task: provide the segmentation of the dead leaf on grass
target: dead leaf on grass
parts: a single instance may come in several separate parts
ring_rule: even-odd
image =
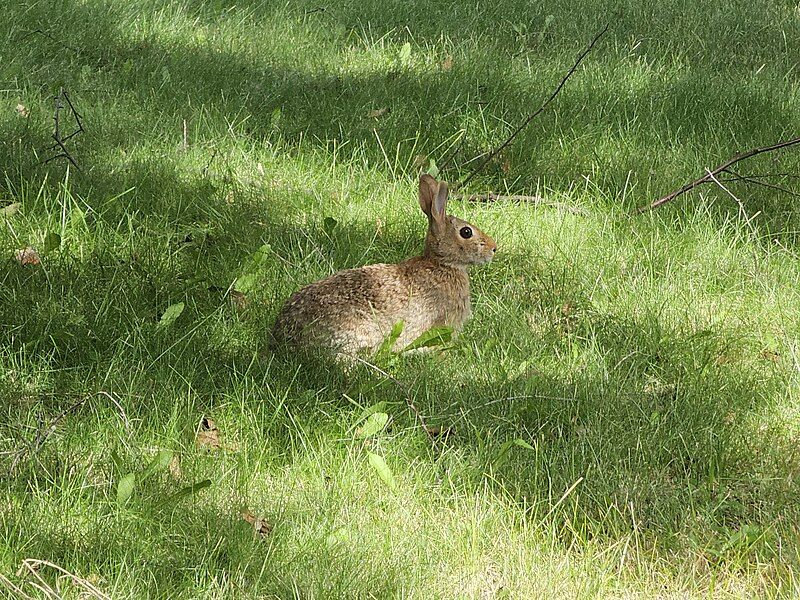
[[[762,359],[777,363],[780,361],[780,355],[777,351],[766,348],[761,351],[760,355]]]
[[[17,115],[23,118],[28,118],[30,114],[30,110],[24,105],[22,103],[18,103],[15,108]]]
[[[7,205],[1,208],[0,209],[0,215],[5,216],[3,217],[8,217],[12,216],[18,212],[21,207],[21,203],[16,202]]]
[[[169,464],[168,468],[169,472],[174,479],[179,481],[183,478],[181,466],[181,462],[179,454],[174,454]]]
[[[24,249],[17,251],[14,258],[23,266],[32,265],[37,265],[41,264],[41,260],[39,254],[34,248],[29,246]]]
[[[367,116],[371,118],[379,118],[384,116],[390,113],[392,110],[388,107],[383,107],[378,109],[372,110],[368,112]]]
[[[207,448],[218,449],[222,447],[219,430],[213,420],[207,417],[203,417],[201,420],[196,438],[196,445],[200,448]]]
[[[266,537],[271,534],[274,526],[262,518],[255,515],[247,509],[244,509],[241,514],[242,518],[248,523],[253,526],[254,532],[262,537]]]
[[[231,290],[230,295],[230,300],[233,307],[239,310],[244,310],[248,305],[248,300],[245,294],[237,290]]]
[[[441,65],[441,69],[446,72],[451,70],[453,66],[453,59],[452,55],[448,55],[442,62]]]
[[[213,450],[217,450],[221,449],[227,451],[234,452],[239,450],[238,444],[234,443],[227,443],[223,442],[221,433],[213,420],[207,417],[203,417],[199,425],[196,440],[196,446],[199,448],[205,448]]]

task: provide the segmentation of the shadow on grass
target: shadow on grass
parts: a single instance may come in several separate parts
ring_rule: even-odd
[[[527,56],[553,82],[565,70],[564,57],[545,43],[529,49],[521,32],[506,25],[527,21],[536,40],[533,24],[547,15],[526,15],[528,9],[513,3],[482,9],[463,9],[471,18],[445,19],[441,8],[422,21],[400,5],[370,13],[346,4],[335,8],[304,5],[287,12],[256,3],[240,5],[192,3],[182,9],[176,25],[195,18],[207,28],[212,41],[163,39],[153,34],[138,38],[126,30],[123,10],[64,0],[60,8],[68,24],[37,34],[52,18],[52,10],[41,3],[13,16],[21,37],[39,41],[38,50],[20,58],[16,68],[33,73],[40,86],[67,85],[88,115],[89,133],[77,152],[87,169],[86,185],[105,193],[120,193],[127,187],[97,164],[106,155],[135,146],[144,137],[180,141],[181,122],[187,120],[193,143],[212,145],[231,130],[262,145],[277,137],[295,144],[301,138],[325,150],[336,141],[341,158],[363,158],[386,169],[384,150],[397,151],[401,172],[414,171],[413,156],[429,154],[442,162],[440,144],[466,130],[455,164],[464,164],[508,135],[507,123],[519,122],[531,109],[531,96],[545,96],[551,86],[543,81],[532,91],[513,72],[526,69],[509,58],[520,42]],[[587,73],[560,96],[555,111],[532,126],[486,175],[496,188],[505,179],[534,190],[541,181],[558,191],[582,184],[587,176],[613,205],[621,196],[640,204],[679,186],[741,149],[775,141],[791,131],[796,112],[787,103],[785,82],[752,79],[750,60],[715,69],[720,56],[743,55],[739,12],[710,10],[706,16],[718,25],[709,36],[716,50],[708,50],[691,35],[702,19],[693,19],[687,32],[673,26],[682,14],[661,7],[659,20],[632,7],[616,24],[619,31],[592,55]],[[469,63],[444,73],[434,64],[416,71],[388,62],[346,72],[336,52],[367,50],[370,37],[404,40],[403,26],[413,21],[418,42],[436,39],[442,30],[487,41],[482,54],[466,53]],[[798,230],[796,203],[772,189],[733,186],[751,214],[761,211],[766,233]],[[235,15],[248,35],[284,22],[303,49],[297,52],[316,67],[304,67],[287,47],[248,41],[240,48],[224,46],[212,37]],[[20,150],[35,163],[30,152],[46,145],[46,135],[31,132],[25,123],[30,148],[7,147],[0,157],[3,171],[25,170],[25,178],[40,178],[41,169],[20,167]],[[603,20],[607,7],[590,5],[577,21],[571,7],[551,6],[559,22],[568,13],[570,25],[560,25],[580,38],[581,25]],[[761,36],[748,36],[746,44],[771,64],[789,61],[795,45],[770,46]],[[647,38],[654,59],[625,48],[625,35]],[[158,190],[145,179],[125,182],[138,188],[141,199]],[[698,56],[673,64],[667,58],[685,54],[688,39]],[[393,110],[385,119],[368,118],[369,111],[385,106]],[[753,162],[752,169],[773,171],[776,165],[767,160]],[[723,219],[736,214],[738,207],[723,204]],[[792,170],[797,161],[790,157],[777,170]],[[738,6],[758,22],[766,18],[761,10],[753,14]],[[654,32],[678,30],[680,35],[660,36]],[[316,42],[322,46],[317,54],[305,49]],[[87,77],[86,71],[100,68],[98,78]]]
[[[351,423],[359,411],[344,399],[345,395],[366,407],[380,400],[394,403],[391,412],[404,436],[418,436],[419,442],[401,456],[410,463],[435,459],[442,475],[466,489],[489,488],[519,504],[524,523],[534,524],[545,518],[565,548],[586,539],[611,545],[626,535],[639,534],[661,552],[718,550],[740,560],[772,560],[780,547],[787,557],[797,550],[794,525],[798,487],[785,473],[798,453],[793,441],[780,432],[758,430],[758,415],[778,409],[788,384],[769,362],[745,366],[727,358],[752,349],[723,333],[663,330],[661,323],[587,314],[573,323],[553,322],[536,340],[513,331],[496,331],[493,345],[469,337],[488,333],[484,328],[470,331],[449,353],[407,358],[390,369],[413,390],[415,401],[432,424],[452,429],[450,436],[431,443],[416,426],[400,389],[365,369],[345,369],[307,355],[269,356],[254,346],[229,348],[214,327],[194,329],[198,315],[165,338],[154,331],[145,331],[124,362],[141,366],[130,370],[117,360],[119,349],[94,350],[53,348],[52,370],[61,374],[49,402],[30,401],[29,394],[4,385],[2,422],[16,428],[32,409],[60,412],[59,396],[100,380],[86,374],[106,372],[103,386],[125,398],[130,420],[161,423],[175,413],[169,397],[183,397],[189,422],[238,400],[243,385],[247,390],[245,405],[273,416],[256,424],[265,441],[286,449],[286,465],[302,461],[308,443],[296,440],[298,425],[331,434],[342,420]],[[272,551],[291,555],[292,540],[278,536],[263,549],[252,545],[252,532],[236,522],[229,507],[188,506],[168,529],[171,535],[146,552],[157,589],[167,593],[186,585],[191,562],[207,564],[210,551],[221,571],[256,580],[277,592],[300,580],[307,589],[330,584],[330,576],[355,579],[342,585],[358,587],[371,579],[355,567],[363,556],[331,556],[336,572],[322,574],[310,567],[307,575],[282,580],[278,569],[261,570]],[[53,474],[72,470],[63,448],[46,447],[10,484],[17,490],[50,488]],[[26,538],[28,551],[56,552],[46,558],[68,564],[87,543],[91,551],[127,543],[102,536],[74,545],[51,530]],[[537,370],[540,364],[570,360],[570,345],[590,342],[598,349],[599,364],[573,368],[569,380]],[[728,547],[728,540],[745,526],[760,531],[758,544]],[[519,366],[503,359],[511,346],[529,351],[532,361]],[[387,593],[402,588],[402,572],[383,580]],[[85,411],[69,418],[65,426],[75,428],[93,413]],[[558,313],[564,299],[553,296],[543,307]],[[220,530],[232,532],[221,543],[210,533]],[[563,502],[555,502],[578,481],[579,485]],[[535,449],[506,444],[517,438]],[[300,552],[293,560],[312,561],[311,555]],[[58,341],[58,330],[49,329],[52,339]],[[128,554],[139,557],[134,543]]]

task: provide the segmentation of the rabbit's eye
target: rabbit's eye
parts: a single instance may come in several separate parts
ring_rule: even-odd
[[[460,229],[460,236],[465,239],[468,239],[472,237],[473,233],[472,229],[469,227],[464,227]]]

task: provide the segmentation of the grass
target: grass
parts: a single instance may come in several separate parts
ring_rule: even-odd
[[[11,4],[0,24],[0,203],[21,208],[0,221],[0,538],[0,572],[36,598],[35,579],[17,574],[24,558],[48,560],[115,598],[281,598],[794,597],[798,590],[800,498],[799,204],[775,189],[726,183],[741,202],[708,185],[652,213],[632,218],[631,212],[741,150],[788,138],[800,130],[800,13],[794,3],[727,1],[484,3],[312,3],[56,0]],[[424,221],[416,205],[415,182],[420,164],[451,162],[442,176],[452,181],[468,174],[472,158],[498,144],[550,92],[588,40],[610,20],[611,30],[550,107],[471,185],[472,189],[532,193],[584,209],[581,215],[537,205],[452,203],[452,212],[471,220],[499,241],[498,259],[473,273],[474,317],[451,349],[426,355],[393,357],[380,364],[407,387],[429,422],[452,432],[433,442],[418,427],[399,387],[367,368],[342,369],[313,356],[272,356],[265,336],[282,301],[297,287],[341,268],[404,258],[420,251]],[[54,94],[66,87],[87,128],[68,144],[82,171],[48,159]],[[789,173],[771,181],[796,189],[797,154],[790,151],[748,160],[743,173]],[[229,289],[265,243],[270,246],[244,307],[231,301]],[[38,575],[63,598],[78,597],[79,588],[43,566]],[[389,425],[365,439],[361,428],[370,410],[389,414]],[[42,265],[21,267],[13,255],[30,244],[42,252]],[[173,324],[159,324],[166,309],[185,306]],[[36,450],[30,444],[57,418],[56,426]],[[136,481],[129,498],[120,500],[121,480]],[[241,516],[254,515],[263,535]]]

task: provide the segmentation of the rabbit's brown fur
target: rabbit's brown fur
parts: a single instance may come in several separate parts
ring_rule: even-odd
[[[352,354],[364,349],[373,350],[379,346],[399,320],[404,322],[403,332],[394,347],[402,348],[431,327],[447,325],[459,330],[470,315],[469,280],[467,270],[468,265],[488,263],[492,258],[497,246],[492,239],[469,223],[446,214],[448,188],[445,182],[439,183],[428,174],[420,178],[419,203],[429,222],[423,255],[395,264],[377,264],[343,271],[306,286],[293,294],[280,311],[273,330],[274,340],[331,348],[337,353]]]

